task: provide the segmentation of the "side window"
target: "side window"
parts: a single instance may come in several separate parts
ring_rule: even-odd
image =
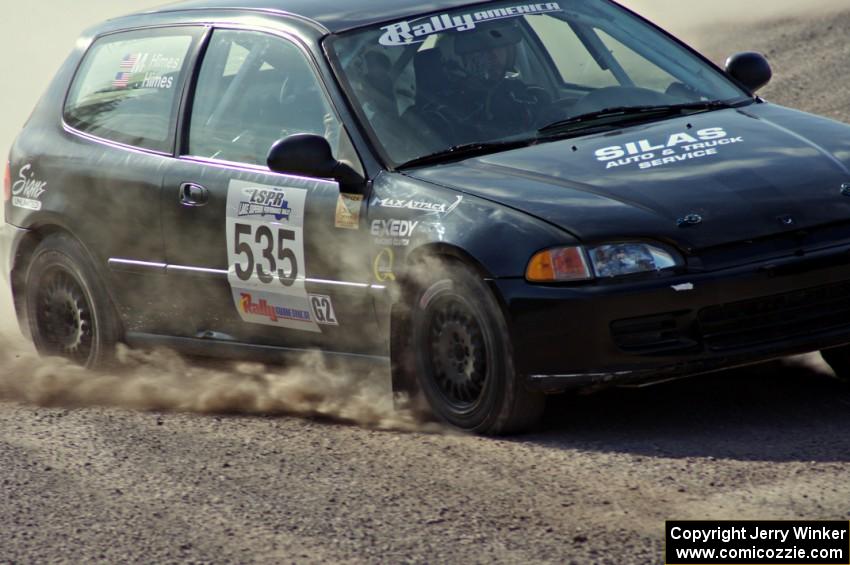
[[[66,102],[64,116],[67,124],[81,131],[100,137],[146,149],[167,151],[171,149],[174,119],[180,94],[187,72],[187,58],[194,41],[202,33],[201,29],[180,28],[176,29],[137,31],[110,35],[97,40],[86,55],[73,83]]]
[[[552,57],[563,82],[567,83],[595,88],[599,88],[619,85],[618,81],[610,70],[602,69],[584,45],[578,36],[562,21],[547,15],[525,17]]]
[[[359,162],[345,131],[332,109],[313,69],[302,52],[293,44],[281,38],[258,32],[217,30],[213,35],[201,67],[195,91],[187,149],[189,155],[264,166],[268,152],[275,141],[299,133],[309,133],[326,136],[337,157],[355,163]]]

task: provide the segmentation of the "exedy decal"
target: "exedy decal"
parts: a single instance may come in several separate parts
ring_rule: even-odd
[[[39,211],[42,207],[41,196],[46,192],[47,182],[36,179],[35,174],[32,170],[32,165],[28,163],[21,168],[19,172],[19,180],[12,184],[11,190],[13,206],[27,209],[35,211]]]
[[[545,3],[523,4],[509,7],[486,10],[456,15],[442,14],[410,21],[402,21],[383,27],[384,32],[379,40],[380,44],[386,46],[402,46],[424,42],[429,36],[447,31],[467,31],[475,29],[477,25],[490,21],[527,15],[562,11],[558,2],[547,2]]]
[[[371,234],[375,239],[376,245],[383,246],[406,246],[410,244],[410,238],[415,231],[420,222],[418,221],[390,219],[391,220],[374,220],[371,225]]]
[[[682,132],[671,134],[662,139],[643,139],[621,145],[602,148],[595,152],[596,160],[606,163],[606,169],[634,165],[643,170],[695,159],[699,159],[719,154],[719,147],[745,142],[742,137],[731,137],[722,127],[700,129],[694,133]]]

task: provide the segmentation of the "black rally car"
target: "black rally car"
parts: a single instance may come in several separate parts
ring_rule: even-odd
[[[90,366],[103,362],[117,340],[140,346],[164,345],[195,354],[275,358],[317,347],[332,357],[391,362],[394,386],[460,429],[494,433],[526,429],[540,416],[544,394],[592,385],[665,379],[822,349],[841,377],[848,376],[850,317],[850,127],[768,103],[752,94],[770,79],[770,67],[757,53],[734,56],[724,72],[656,27],[608,0],[565,0],[541,3],[393,0],[203,0],[110,21],[85,33],[13,146],[6,174],[3,272],[9,274],[22,327],[44,354],[65,355]]]

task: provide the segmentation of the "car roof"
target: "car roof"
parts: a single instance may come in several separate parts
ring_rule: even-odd
[[[315,21],[332,33],[365,26],[472,5],[486,3],[481,0],[187,0],[182,2],[167,5],[153,11],[157,13],[188,10],[242,9],[292,14]]]

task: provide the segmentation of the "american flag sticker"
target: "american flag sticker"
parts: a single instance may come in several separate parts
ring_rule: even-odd
[[[137,53],[135,54],[126,54],[121,60],[119,64],[119,71],[116,75],[112,83],[112,87],[118,89],[127,88],[133,72],[135,71],[141,55]]]
[[[133,71],[139,59],[139,54],[127,54],[122,60],[119,66],[120,69],[124,71]]]
[[[112,83],[113,88],[125,88],[128,86],[131,75],[131,72],[119,72],[116,76]]]

